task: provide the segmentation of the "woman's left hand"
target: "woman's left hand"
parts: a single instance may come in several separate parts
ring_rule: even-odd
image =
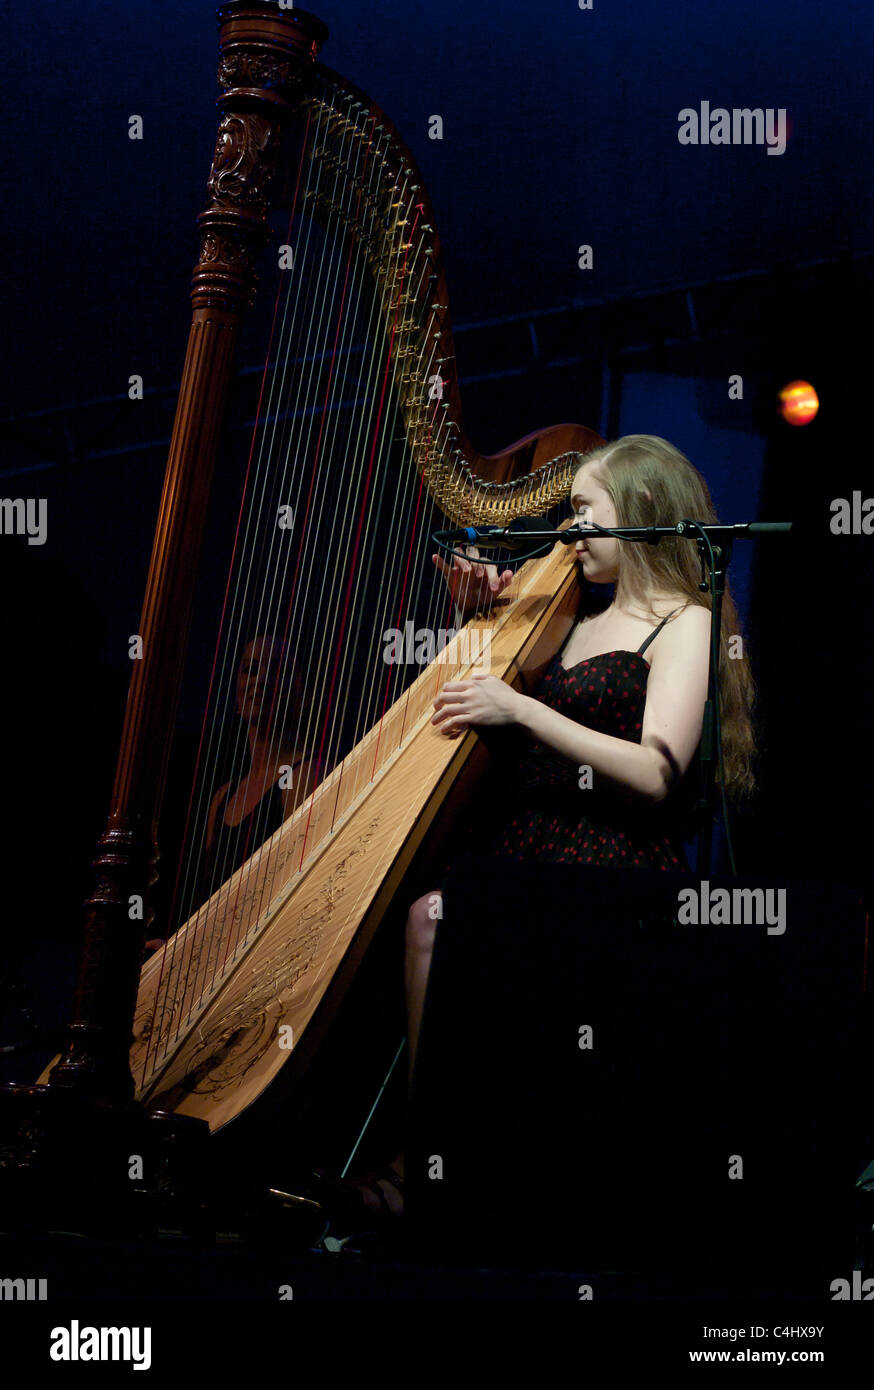
[[[435,713],[431,721],[443,733],[450,737],[457,736],[471,726],[512,724],[518,721],[523,697],[502,680],[492,675],[476,675],[472,679],[446,682],[435,700]]]

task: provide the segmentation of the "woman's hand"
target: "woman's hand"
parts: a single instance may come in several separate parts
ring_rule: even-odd
[[[447,682],[435,700],[435,713],[431,721],[443,733],[450,737],[455,737],[470,727],[480,725],[499,725],[516,723],[520,716],[524,697],[499,678],[489,675],[475,675],[472,679]]]
[[[462,555],[460,548],[456,548],[451,565],[447,564],[439,554],[432,555],[432,560],[445,577],[453,600],[462,613],[473,611],[500,600],[500,596],[513,578],[513,572],[507,569],[499,577],[495,565],[472,562]],[[468,547],[469,553],[476,557],[478,553],[475,547]]]

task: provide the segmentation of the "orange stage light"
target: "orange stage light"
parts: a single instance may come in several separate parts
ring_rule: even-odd
[[[819,408],[819,399],[813,386],[808,381],[796,380],[783,387],[779,393],[779,412],[789,425],[798,426],[806,425],[815,418]]]
[[[820,408],[820,400],[809,381],[791,381],[788,386],[784,386],[778,397],[778,409],[788,425],[808,425]]]

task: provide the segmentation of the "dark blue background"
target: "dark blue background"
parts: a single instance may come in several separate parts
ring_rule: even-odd
[[[870,187],[872,11],[866,0],[710,3],[596,0],[593,11],[579,11],[574,0],[414,3],[386,0],[375,6],[330,0],[313,8],[332,30],[322,59],[365,90],[392,118],[418,161],[433,200],[445,246],[453,314],[458,322],[766,267],[873,248]],[[137,366],[151,379],[178,374],[184,350],[188,275],[195,256],[194,216],[200,211],[214,139],[216,35],[210,0],[151,0],[145,5],[79,3],[42,6],[11,0],[5,7],[5,218],[12,258],[7,284],[8,323],[18,345],[5,370],[2,397],[7,408],[120,391]],[[683,147],[677,142],[678,112],[703,100],[727,107],[786,107],[793,129],[785,154],[769,157],[763,147]],[[585,241],[596,248],[593,272],[579,272],[574,249]],[[133,112],[145,118],[145,140],[129,141],[126,122]],[[427,121],[434,112],[444,116],[444,140],[428,140]]]
[[[704,471],[725,520],[761,515],[796,521],[794,540],[759,556],[739,546],[733,576],[751,640],[764,720],[762,794],[740,841],[746,872],[821,872],[860,881],[868,870],[874,771],[870,751],[872,538],[831,536],[829,500],[870,488],[868,350],[859,330],[870,324],[872,80],[873,13],[865,0],[664,4],[634,0],[579,11],[574,0],[355,4],[328,0],[315,11],[332,29],[322,59],[364,89],[392,118],[420,165],[442,236],[469,434],[484,453],[559,419],[669,437]],[[4,15],[4,184],[6,348],[0,396],[4,441],[0,493],[49,499],[49,544],[38,550],[0,536],[8,671],[3,719],[9,749],[6,848],[29,902],[14,930],[36,923],[75,940],[90,851],[105,815],[129,668],[127,636],[136,630],[190,311],[188,290],[215,131],[216,22],[209,0],[36,5],[9,0]],[[638,356],[626,354],[600,397],[581,366],[550,374],[534,356],[527,322],[576,306],[587,350],[608,362],[617,342],[633,346],[632,296],[685,287],[725,282],[696,335],[675,352],[672,315],[643,315]],[[764,147],[682,147],[677,140],[679,110],[705,100],[712,106],[786,108],[792,128],[785,154],[771,157]],[[814,425],[794,431],[774,417],[775,389],[797,375],[814,381],[823,405]],[[513,374],[488,381],[489,352],[505,344]],[[143,374],[147,402],[127,401],[130,374]],[[727,377],[744,374],[744,401],[727,402]],[[594,270],[577,269],[577,246],[594,246]],[[129,115],[143,116],[145,140],[128,140]],[[241,363],[257,362],[254,334],[244,337]],[[443,116],[444,140],[428,139],[428,118]]]

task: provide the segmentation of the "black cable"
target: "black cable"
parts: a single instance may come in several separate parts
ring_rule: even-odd
[[[716,676],[716,685],[713,715],[723,825],[729,862],[732,875],[737,876],[725,786],[725,779],[721,721],[719,671],[719,655],[721,640],[721,609],[719,626],[711,622],[711,659]],[[689,521],[685,523],[698,534],[707,546],[709,568],[708,585],[710,591],[712,612],[716,605],[715,561],[713,546],[707,531],[698,522]]]
[[[470,562],[480,564],[500,564],[502,568],[509,568],[512,562],[520,565],[530,559],[545,555],[548,551],[548,543],[540,542],[537,549],[521,555],[513,551],[509,560],[501,560],[497,558],[500,551],[500,547],[495,547],[496,555],[494,559],[483,556],[472,557],[464,554],[460,548],[463,544],[476,545],[473,541],[465,543],[460,542],[450,545],[437,539],[436,535],[432,535],[432,543],[439,549],[451,555],[459,556],[466,559]]]

